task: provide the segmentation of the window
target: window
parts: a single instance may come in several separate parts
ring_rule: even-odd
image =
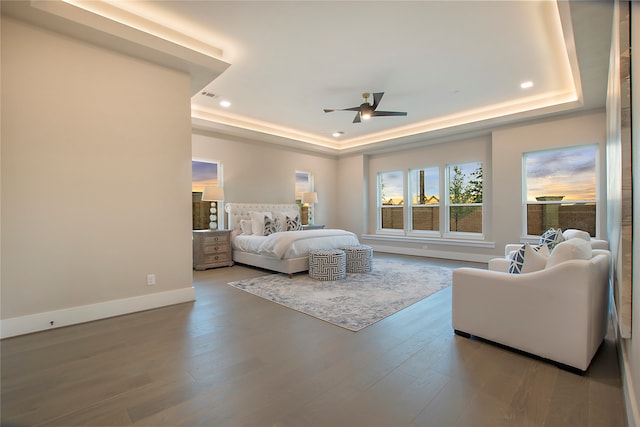
[[[218,201],[202,201],[203,190],[205,186],[222,186],[222,169],[220,163],[213,161],[206,161],[192,160],[192,229],[196,230],[201,229],[217,229],[223,220],[223,212],[218,212]]]
[[[414,169],[409,171],[410,200],[410,218],[411,230],[420,231],[439,231],[440,184],[439,167],[429,167],[427,168]]]
[[[592,236],[596,236],[597,178],[597,145],[590,145],[526,153],[522,156],[524,165],[526,234],[539,236],[550,228],[573,228],[587,231]]]
[[[309,172],[295,171],[295,201],[300,207],[300,219],[302,224],[305,225],[309,224],[313,219],[313,214],[314,204],[303,204],[302,199],[302,194],[308,192],[313,192],[313,177]]]
[[[296,203],[301,204],[303,192],[309,192],[313,191],[313,180],[311,174],[308,172],[295,171],[295,199]]]
[[[404,183],[403,179],[404,175],[403,171],[378,172],[378,183],[377,181],[379,210],[380,215],[379,222],[379,228],[384,229],[404,230]]]
[[[447,170],[448,181],[447,192],[448,196],[447,215],[448,231],[458,233],[482,233],[483,187],[483,173],[481,161],[471,163],[448,165]]]

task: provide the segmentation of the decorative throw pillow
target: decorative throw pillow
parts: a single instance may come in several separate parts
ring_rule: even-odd
[[[265,215],[264,220],[264,236],[267,236],[277,232],[281,231],[281,227],[280,227],[278,218],[274,219],[272,219]]]
[[[295,211],[291,210],[292,211],[277,212],[273,212],[273,218],[274,218],[278,219],[281,224],[283,229],[282,231],[287,231],[286,229],[287,217],[294,218],[294,217],[299,214]]]
[[[272,218],[271,212],[250,212],[250,216],[252,221],[252,234],[260,236],[264,235],[264,217]]]
[[[532,246],[528,243],[525,243],[521,248],[515,251],[510,261],[510,264],[508,272],[512,274],[520,274],[532,272],[544,269],[546,265],[549,254],[548,246],[544,244],[536,246]]]
[[[592,248],[590,243],[580,238],[573,238],[560,243],[554,248],[546,263],[546,268],[549,268],[568,260],[579,259],[588,260],[592,258]]]
[[[298,215],[297,215],[293,218],[292,218],[288,216],[286,218],[286,231],[298,231],[303,229]]]
[[[557,229],[551,228],[544,233],[543,233],[540,239],[539,244],[547,244],[550,251],[552,251],[555,246],[565,240],[565,239],[560,228]]]
[[[253,233],[252,230],[252,221],[243,219],[244,220],[240,220],[240,226],[242,233],[243,234],[247,235],[251,235]]]

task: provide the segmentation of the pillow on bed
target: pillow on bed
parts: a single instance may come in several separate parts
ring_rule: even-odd
[[[303,230],[302,225],[299,219],[299,218],[298,214],[296,216],[292,218],[288,216],[286,218],[286,231],[296,231]]]
[[[252,221],[250,220],[243,219],[241,220],[240,221],[240,226],[242,233],[243,234],[247,235],[251,235],[253,233],[252,228]]]
[[[281,212],[277,211],[279,212],[273,212],[273,218],[278,219],[282,227],[282,231],[286,231],[287,217],[294,218],[294,217],[299,214],[295,211],[287,211]]]
[[[272,218],[271,212],[250,212],[250,215],[252,223],[252,234],[260,236],[264,235],[264,217]]]
[[[267,236],[271,234],[283,231],[282,228],[279,218],[272,219],[266,216],[264,218],[264,235]]]

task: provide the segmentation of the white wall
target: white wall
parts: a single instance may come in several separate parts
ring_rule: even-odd
[[[187,74],[164,68],[28,25],[2,16],[2,88],[1,229],[2,233],[1,310],[3,336],[50,327],[49,317],[57,326],[159,305],[193,299],[191,257],[191,165],[190,80]],[[156,286],[147,286],[147,276],[150,272],[156,275]]]
[[[341,157],[338,161],[338,192],[339,196],[337,200],[336,210],[338,214],[338,223],[340,228],[348,229],[360,236],[366,232],[367,204],[368,199],[366,189],[368,185],[367,171],[366,169],[368,157],[361,154],[357,155]]]
[[[295,203],[295,171],[310,172],[314,180],[314,189],[318,194],[319,201],[315,206],[314,224],[324,224],[329,228],[339,227],[336,201],[338,197],[337,173],[337,162],[335,157],[319,155],[301,151],[296,151],[275,145],[220,137],[206,131],[194,130],[192,138],[193,159],[216,161],[220,162],[223,171],[222,176],[226,202],[245,203]]]
[[[604,110],[582,114],[569,116],[559,119],[550,119],[530,124],[498,129],[493,132],[493,220],[496,241],[500,247],[509,242],[516,242],[523,235],[522,224],[522,161],[524,153],[555,148],[591,144],[599,144],[599,198],[603,201],[598,208],[597,238],[607,239],[606,214],[605,204],[607,199],[605,166],[606,152],[606,118]]]

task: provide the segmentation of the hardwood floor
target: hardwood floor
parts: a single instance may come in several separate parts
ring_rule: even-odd
[[[455,336],[451,327],[451,287],[361,331],[355,333],[270,302],[225,284],[231,281],[268,273],[238,265],[193,273],[197,301],[1,341],[1,417],[3,426],[51,425],[56,426],[120,425],[207,426],[606,426],[626,426],[615,346],[608,338],[595,357],[587,374],[581,377],[553,365],[476,339]],[[458,266],[466,264],[404,256],[411,261]]]

